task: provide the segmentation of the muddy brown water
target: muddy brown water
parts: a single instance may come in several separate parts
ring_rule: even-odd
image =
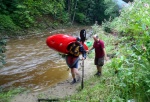
[[[6,54],[5,52],[6,58],[6,63],[3,68],[0,69],[0,88],[17,87],[24,87],[33,91],[41,91],[48,88],[55,84],[64,80],[68,79],[70,75],[70,71],[67,71],[68,67],[66,64],[65,59],[60,56],[59,53],[51,49],[46,45],[45,41],[48,36],[58,33],[69,34],[75,36],[79,36],[79,33],[82,28],[76,27],[78,28],[61,29],[53,31],[50,31],[43,34],[36,35],[30,37],[17,39],[10,39],[7,43],[6,50],[7,48]],[[87,31],[89,30],[90,32],[90,27],[84,27]]]

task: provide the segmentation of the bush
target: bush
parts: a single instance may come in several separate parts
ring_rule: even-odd
[[[5,30],[3,29],[11,30],[15,30],[19,27],[17,26],[16,25],[13,21],[10,16],[6,15],[0,15],[0,30]]]
[[[121,93],[118,95],[126,100],[131,99],[133,99],[139,102],[146,102],[150,101],[150,76],[149,72],[150,60],[150,27],[150,17],[148,12],[150,12],[150,1],[148,0],[135,0],[134,3],[130,4],[130,7],[123,9],[120,15],[121,16],[111,22],[109,27],[118,31],[122,37],[123,38],[120,38],[121,43],[119,44],[121,50],[119,51],[118,58],[114,59],[112,65],[113,66],[115,72],[117,69],[117,77],[115,85],[115,90],[121,90]]]
[[[80,23],[85,24],[88,22],[89,22],[87,18],[85,17],[87,16],[82,13],[76,13],[76,18],[75,16],[76,21]]]

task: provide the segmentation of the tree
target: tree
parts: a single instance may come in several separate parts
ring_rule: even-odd
[[[115,17],[117,15],[115,11],[116,10],[115,7],[113,7],[111,8],[111,12],[112,13],[105,13],[106,10],[108,11],[110,11],[110,10],[107,10],[108,9],[111,3],[111,5],[115,5],[114,4],[111,0],[106,0],[110,2],[109,3],[107,2],[106,4],[105,0],[80,0],[79,2],[78,0],[78,5],[77,7],[75,20],[80,23],[86,24],[89,23],[95,23],[93,22],[98,21],[99,23],[103,23],[101,22],[105,19],[107,19],[111,16]]]

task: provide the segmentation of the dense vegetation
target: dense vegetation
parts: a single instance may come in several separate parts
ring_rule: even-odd
[[[150,12],[150,1],[148,0],[135,0],[135,2],[129,8],[122,11],[120,17],[119,17],[112,21],[111,29],[116,30],[119,32],[121,37],[120,42],[120,49],[122,46],[122,50],[118,51],[119,52],[116,59],[113,59],[113,63],[112,65],[114,69],[118,71],[117,77],[118,81],[114,83],[119,87],[116,87],[116,90],[121,91],[122,95],[120,94],[121,97],[126,99],[128,98],[132,98],[138,101],[139,102],[146,102],[150,101],[150,51],[150,17],[148,12]],[[119,83],[121,84],[119,86],[118,82]],[[118,62],[117,64],[115,63]]]
[[[150,45],[150,18],[149,14],[150,10],[150,1],[148,0],[136,0],[129,7],[121,11],[121,15],[113,20],[110,20],[103,23],[103,28],[106,28],[110,30],[115,36],[115,38],[111,36],[102,35],[102,33],[98,31],[98,34],[101,34],[101,37],[106,43],[108,55],[110,53],[115,54],[114,58],[113,59],[112,58],[110,63],[106,64],[104,67],[104,74],[100,79],[98,78],[93,77],[89,80],[86,83],[86,88],[70,98],[74,101],[91,101],[117,102],[125,102],[129,101],[138,102],[149,102],[150,100]],[[115,45],[112,47],[111,43]],[[100,28],[96,28],[99,29],[100,31]]]
[[[59,24],[69,24],[69,21],[72,25],[74,21],[83,24],[89,24],[95,22],[95,20],[99,21],[100,22],[106,19],[110,16],[108,13],[106,15],[105,10],[111,5],[108,5],[109,4],[113,5],[116,3],[111,2],[111,0],[85,0],[37,0],[36,1],[32,0],[1,0],[0,3],[0,10],[1,8],[0,15],[0,30],[2,34],[5,34],[9,32],[16,34],[24,33],[22,32],[17,32],[22,30],[26,33],[29,33],[25,30],[27,30],[35,28],[45,29],[49,27],[53,27],[54,28]],[[110,10],[113,12],[115,11]],[[107,2],[107,6],[106,3],[106,1]]]

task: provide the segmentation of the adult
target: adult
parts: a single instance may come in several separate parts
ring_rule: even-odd
[[[82,44],[80,44],[80,40],[78,36],[76,42],[73,43],[68,47],[69,53],[66,57],[66,62],[70,69],[71,69],[71,74],[73,79],[74,80],[70,83],[73,84],[77,82],[80,81],[80,74],[78,70],[78,63],[80,59],[79,56],[81,52],[82,56],[82,60],[86,59],[86,52]],[[79,50],[79,55],[78,53]],[[75,51],[72,51],[73,50]]]
[[[94,64],[96,65],[97,69],[97,71],[95,75],[97,76],[101,76],[102,74],[102,67],[104,64],[104,57],[107,61],[107,58],[108,60],[105,48],[104,41],[100,40],[98,37],[98,35],[94,35],[93,37],[94,41],[92,48],[90,48],[88,52],[92,51],[91,50],[95,49],[95,55]]]

